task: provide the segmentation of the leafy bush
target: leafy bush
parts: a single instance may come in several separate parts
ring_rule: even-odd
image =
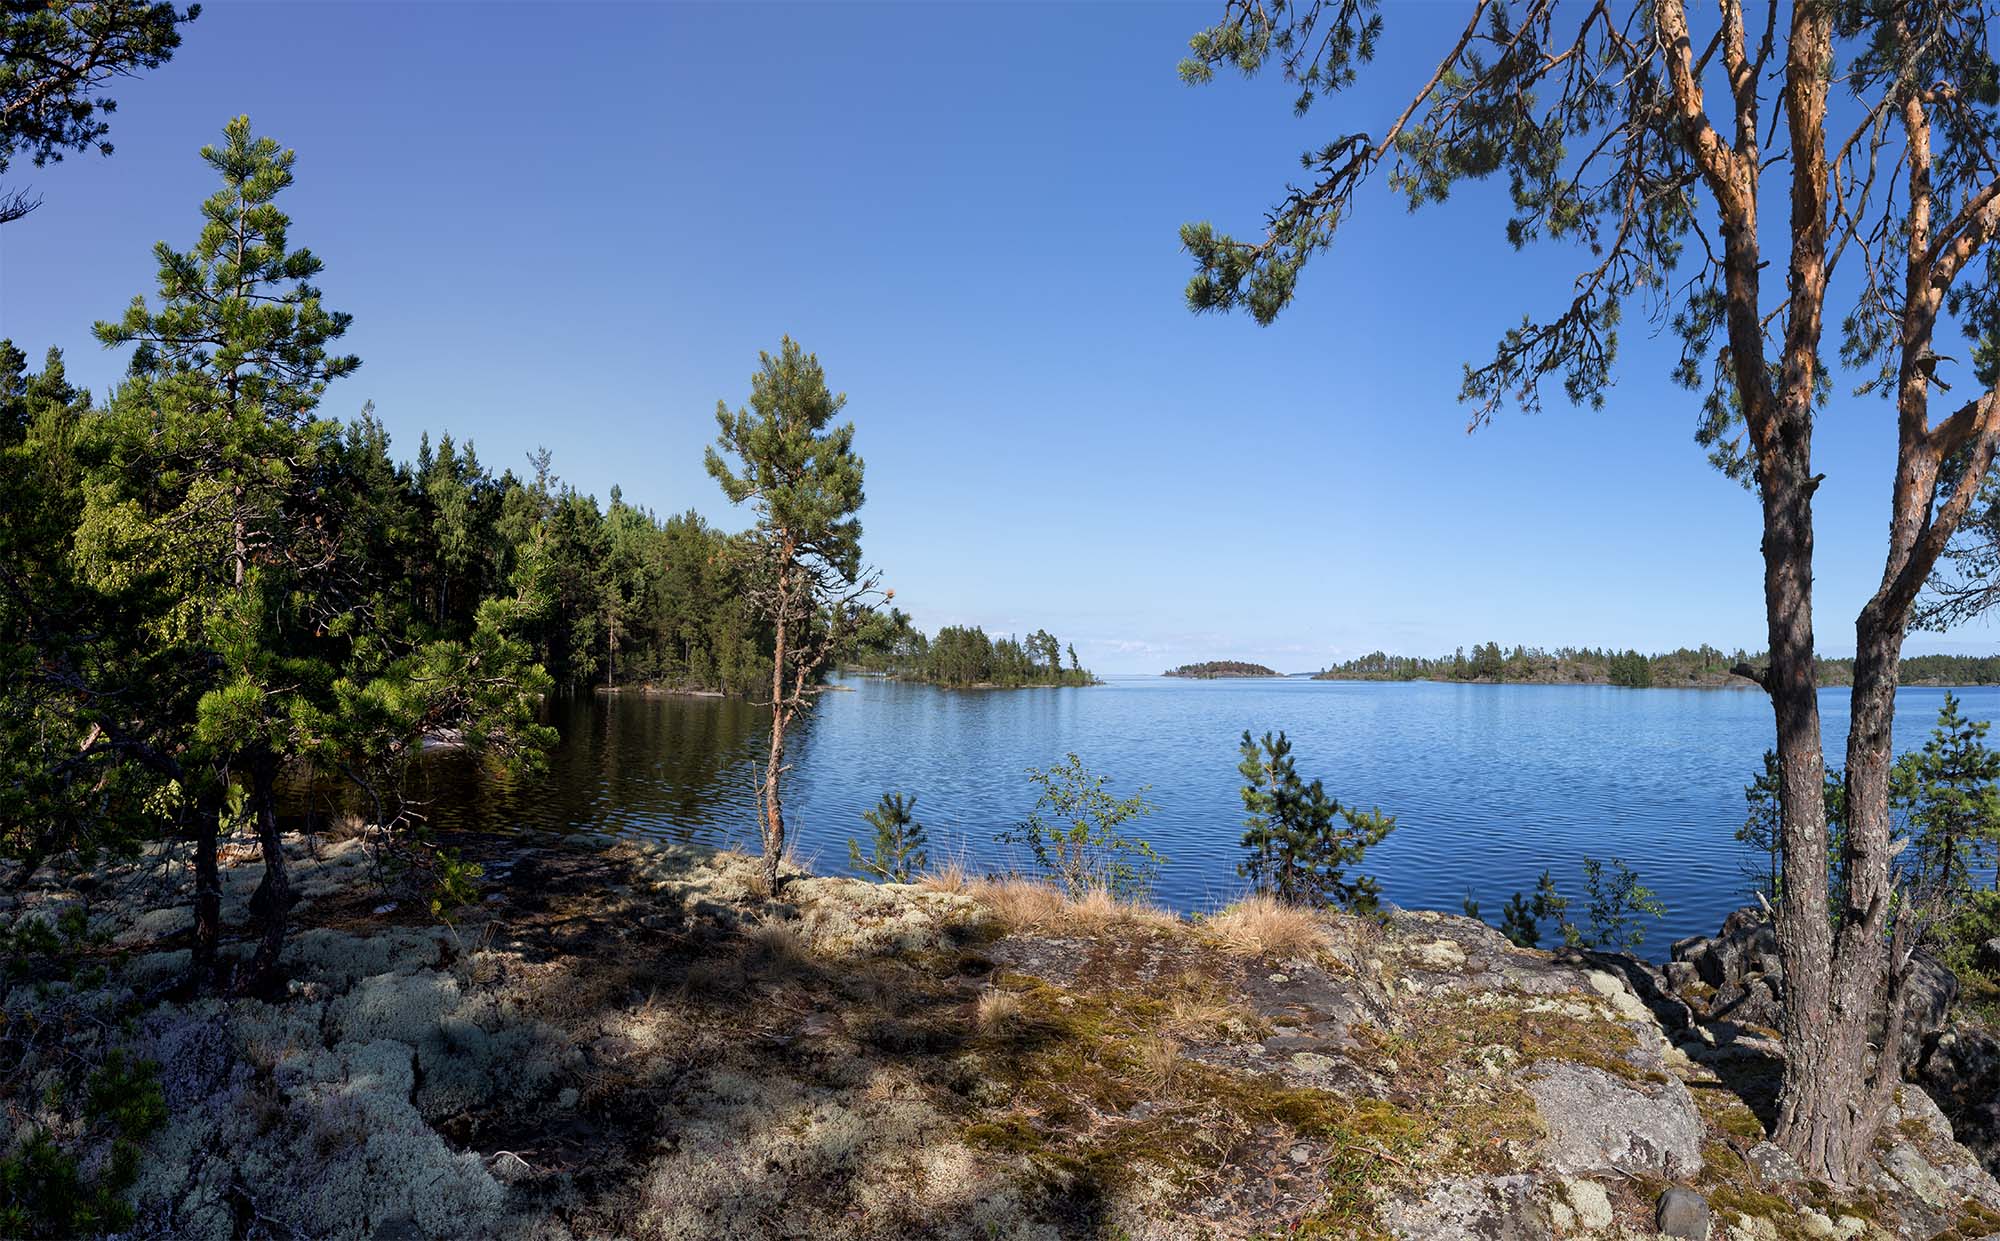
[[[1643,919],[1663,916],[1666,908],[1653,890],[1642,885],[1637,874],[1620,859],[1612,859],[1608,879],[1604,863],[1595,858],[1586,857],[1583,863],[1589,897],[1588,911],[1591,927],[1591,941],[1598,948],[1617,951],[1635,951],[1644,943],[1646,936]]]
[[[1136,898],[1148,891],[1160,867],[1169,860],[1143,839],[1124,835],[1125,824],[1153,813],[1156,807],[1144,798],[1145,787],[1126,799],[1115,798],[1105,787],[1109,777],[1088,773],[1075,753],[1069,753],[1064,764],[1044,770],[1028,768],[1028,777],[1041,791],[1034,808],[1022,823],[996,834],[996,842],[1028,847],[1035,861],[1073,898],[1098,889],[1124,900]]]
[[[857,870],[888,882],[909,883],[928,866],[926,830],[911,814],[917,798],[899,793],[884,793],[877,808],[861,815],[875,830],[871,856],[864,857],[858,841],[849,838],[850,863]]]
[[[1246,729],[1241,738],[1239,771],[1246,781],[1241,793],[1247,814],[1242,845],[1251,855],[1237,869],[1252,882],[1256,891],[1297,906],[1336,903],[1353,910],[1372,911],[1379,903],[1379,885],[1369,876],[1348,877],[1347,869],[1363,861],[1367,849],[1380,842],[1395,828],[1395,818],[1373,811],[1364,813],[1343,806],[1326,795],[1320,779],[1307,784],[1297,775],[1289,741],[1283,732],[1256,740]]]

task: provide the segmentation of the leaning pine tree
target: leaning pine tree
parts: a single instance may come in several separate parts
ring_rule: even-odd
[[[1471,0],[1439,61],[1378,130],[1348,130],[1304,157],[1305,180],[1278,200],[1260,237],[1241,242],[1203,223],[1182,230],[1197,267],[1187,297],[1196,311],[1243,308],[1268,323],[1290,303],[1303,266],[1328,246],[1375,174],[1412,207],[1442,201],[1459,182],[1502,175],[1511,190],[1508,242],[1569,241],[1589,252],[1570,299],[1551,317],[1506,330],[1491,358],[1465,372],[1476,427],[1508,399],[1532,411],[1552,376],[1572,402],[1600,405],[1611,382],[1618,327],[1629,300],[1640,295],[1682,344],[1675,379],[1699,395],[1698,439],[1721,469],[1753,486],[1760,501],[1770,665],[1754,672],[1775,707],[1783,870],[1776,928],[1784,966],[1786,1059],[1775,1139],[1811,1176],[1855,1180],[1898,1086],[1897,1060],[1874,1049],[1899,1042],[1918,927],[1897,915],[1889,794],[1891,727],[1903,637],[1913,621],[1954,619],[1992,604],[2000,557],[1948,557],[1963,529],[1992,541],[1990,473],[2000,429],[2000,283],[1993,242],[2000,231],[2000,89],[1988,7],[1901,0],[1756,6],[1725,0],[1703,30],[1680,0],[1622,6]],[[1880,584],[1855,618],[1855,663],[1845,769],[1847,818],[1837,870],[1829,865],[1813,631],[1813,429],[1833,390],[1826,322],[1837,269],[1845,305],[1835,310],[1837,356],[1861,393],[1883,397],[1895,428],[1888,538]],[[1253,74],[1274,59],[1297,91],[1297,111],[1352,84],[1383,28],[1375,0],[1227,0],[1221,22],[1195,36],[1183,77],[1201,83],[1222,65]],[[1936,335],[1952,323],[1971,340],[1970,363],[1949,358]],[[1971,391],[1933,418],[1932,399],[1953,372]],[[1927,583],[1942,589],[1936,611],[1918,607]],[[1973,570],[1938,581],[1940,563]]]
[[[830,658],[870,609],[878,579],[861,565],[859,510],[863,502],[863,460],[853,451],[853,422],[831,425],[847,399],[829,391],[820,362],[786,336],[776,357],[763,352],[748,406],[732,413],[724,402],[717,403],[718,443],[706,453],[706,467],[733,503],[751,502],[757,515],[755,535],[761,555],[754,601],[772,625],[771,726],[767,764],[758,791],[766,887],[775,896],[785,839],[781,792],[786,732],[811,702],[811,689]],[[737,458],[734,470],[724,454]]]

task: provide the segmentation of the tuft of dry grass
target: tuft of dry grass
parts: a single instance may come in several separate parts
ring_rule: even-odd
[[[963,858],[958,858],[946,862],[932,869],[918,879],[918,885],[930,891],[955,894],[967,892],[973,883],[971,873]]]
[[[1023,1024],[1025,1013],[1023,1002],[1019,995],[1009,991],[990,989],[981,993],[973,1007],[973,1022],[980,1033],[990,1035],[1003,1035],[1013,1032]]]
[[[1061,921],[1064,902],[1060,894],[1048,884],[1019,878],[982,878],[971,882],[968,893],[991,909],[998,921],[1009,931],[1032,931],[1053,927]]]
[[[795,929],[782,923],[766,922],[754,926],[745,933],[746,963],[768,981],[798,977],[812,971],[812,962],[809,946]]]
[[[1315,912],[1285,904],[1270,895],[1260,894],[1248,897],[1206,920],[1204,924],[1227,951],[1238,954],[1282,958],[1312,955],[1326,945],[1326,926]]]
[[[1164,1090],[1174,1082],[1182,1064],[1179,1043],[1171,1037],[1161,1036],[1142,1040],[1137,1044],[1134,1055],[1134,1071],[1138,1080],[1153,1090]]]
[[[1094,888],[1072,899],[1048,882],[1014,877],[988,877],[969,882],[966,892],[989,907],[1005,929],[1011,932],[1038,931],[1062,931],[1076,933],[1098,933],[1118,928],[1170,931],[1185,925],[1174,913],[1117,896],[1105,888]]]

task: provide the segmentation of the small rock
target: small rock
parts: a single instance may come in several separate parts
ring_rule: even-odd
[[[1663,1236],[1688,1241],[1707,1241],[1710,1227],[1710,1211],[1706,1198],[1693,1190],[1674,1186],[1663,1193],[1656,1206],[1655,1217],[1657,1231]]]
[[[1789,1154],[1774,1144],[1767,1141],[1756,1144],[1748,1151],[1748,1161],[1764,1182],[1787,1183],[1803,1180],[1803,1170]]]
[[[1312,1158],[1312,1152],[1310,1148],[1301,1145],[1292,1147],[1289,1152],[1289,1157],[1292,1163],[1302,1166],[1309,1163]]]
[[[558,1106],[566,1109],[575,1107],[580,1098],[579,1091],[573,1087],[567,1087],[559,1092],[557,1100]]]
[[[1447,939],[1436,939],[1412,945],[1410,955],[1422,965],[1435,969],[1457,969],[1465,966],[1466,956],[1459,944]]]

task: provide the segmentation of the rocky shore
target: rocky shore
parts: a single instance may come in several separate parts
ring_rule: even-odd
[[[1976,1122],[1974,1064],[1954,1070],[1967,1038],[1933,1031],[1883,1133],[1868,1183],[1838,1189],[1797,1180],[1764,1135],[1781,1047],[1738,1001],[1718,1016],[1678,997],[1704,968],[1692,946],[1660,973],[1624,959],[1520,950],[1478,921],[1404,912],[1381,922],[1251,904],[1195,922],[1106,900],[1067,902],[1036,886],[942,877],[914,886],[793,875],[776,904],[758,895],[754,862],[735,854],[605,840],[516,837],[463,843],[485,869],[484,900],[444,927],[418,902],[383,898],[364,839],[296,846],[297,932],[286,955],[289,993],[269,1000],[148,1001],[186,963],[186,913],[165,901],[179,876],[155,864],[110,868],[78,884],[33,884],[3,899],[0,926],[70,916],[92,928],[94,970],[61,979],[10,974],[0,1014],[10,1056],[0,1151],[51,1125],[90,1169],[113,1157],[44,1096],[68,1061],[154,1064],[166,1114],[138,1144],[126,1236],[207,1238],[1144,1238],[1361,1237],[1432,1238],[1976,1238],[2000,1235],[2000,1187],[1955,1135],[1939,1103]],[[224,873],[232,919],[241,919],[259,868],[245,855]]]

